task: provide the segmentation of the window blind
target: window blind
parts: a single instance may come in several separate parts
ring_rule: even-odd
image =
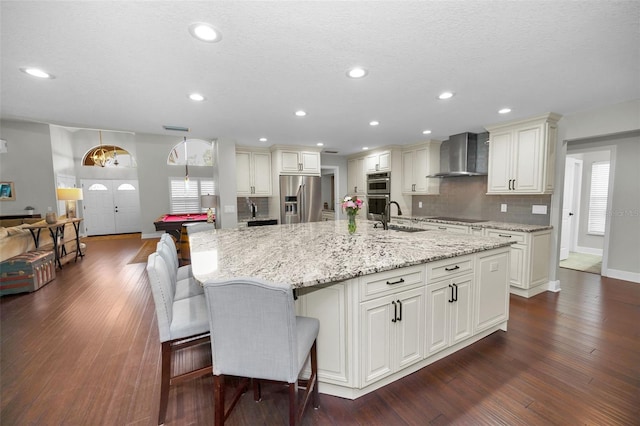
[[[607,201],[608,195],[609,169],[609,161],[603,162],[593,162],[591,169],[591,182],[589,204],[588,227],[588,233],[599,235],[603,235],[605,230]]]
[[[206,195],[208,194],[215,195],[215,183],[213,179],[197,178],[190,178],[188,186],[182,176],[178,178],[170,178],[170,214],[189,213],[200,213],[205,211],[200,204],[200,195]]]

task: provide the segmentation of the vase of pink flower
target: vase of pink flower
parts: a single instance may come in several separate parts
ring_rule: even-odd
[[[349,196],[345,196],[343,200],[342,206],[343,210],[347,213],[348,221],[348,231],[350,235],[356,232],[357,227],[355,218],[357,213],[362,207],[363,202],[355,196],[353,197]]]

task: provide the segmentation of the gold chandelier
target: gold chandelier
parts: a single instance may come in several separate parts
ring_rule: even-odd
[[[93,162],[95,166],[105,167],[111,165],[118,166],[116,147],[114,145],[112,150],[103,148],[102,139],[102,134],[99,130],[100,146],[93,150],[89,155]]]

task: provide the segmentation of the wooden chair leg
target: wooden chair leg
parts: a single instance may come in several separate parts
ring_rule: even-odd
[[[259,380],[257,379],[252,379],[253,385],[254,401],[259,402],[261,399],[261,385]]]
[[[224,384],[224,375],[214,375],[214,426],[223,426],[225,419],[225,407]]]
[[[297,409],[297,380],[296,382],[288,384],[289,392],[289,426],[295,426],[297,417],[298,416]]]
[[[158,421],[158,425],[164,424],[167,410],[169,393],[171,369],[172,348],[170,342],[163,342],[161,346],[161,386],[160,403]]]
[[[317,379],[317,358],[316,341],[314,341],[311,350],[311,374],[313,378],[314,383],[313,384],[313,405],[314,409],[319,409],[319,395]]]

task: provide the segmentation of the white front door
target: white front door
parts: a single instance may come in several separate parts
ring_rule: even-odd
[[[85,229],[86,235],[101,235],[136,232],[141,232],[138,180],[104,180],[82,179],[81,183],[83,188],[83,214],[84,220],[83,225]]]
[[[560,260],[564,260],[568,258],[569,252],[575,249],[576,224],[578,223],[579,203],[579,199],[581,180],[581,172],[582,160],[571,157],[566,157],[565,164],[565,173],[563,199]]]

